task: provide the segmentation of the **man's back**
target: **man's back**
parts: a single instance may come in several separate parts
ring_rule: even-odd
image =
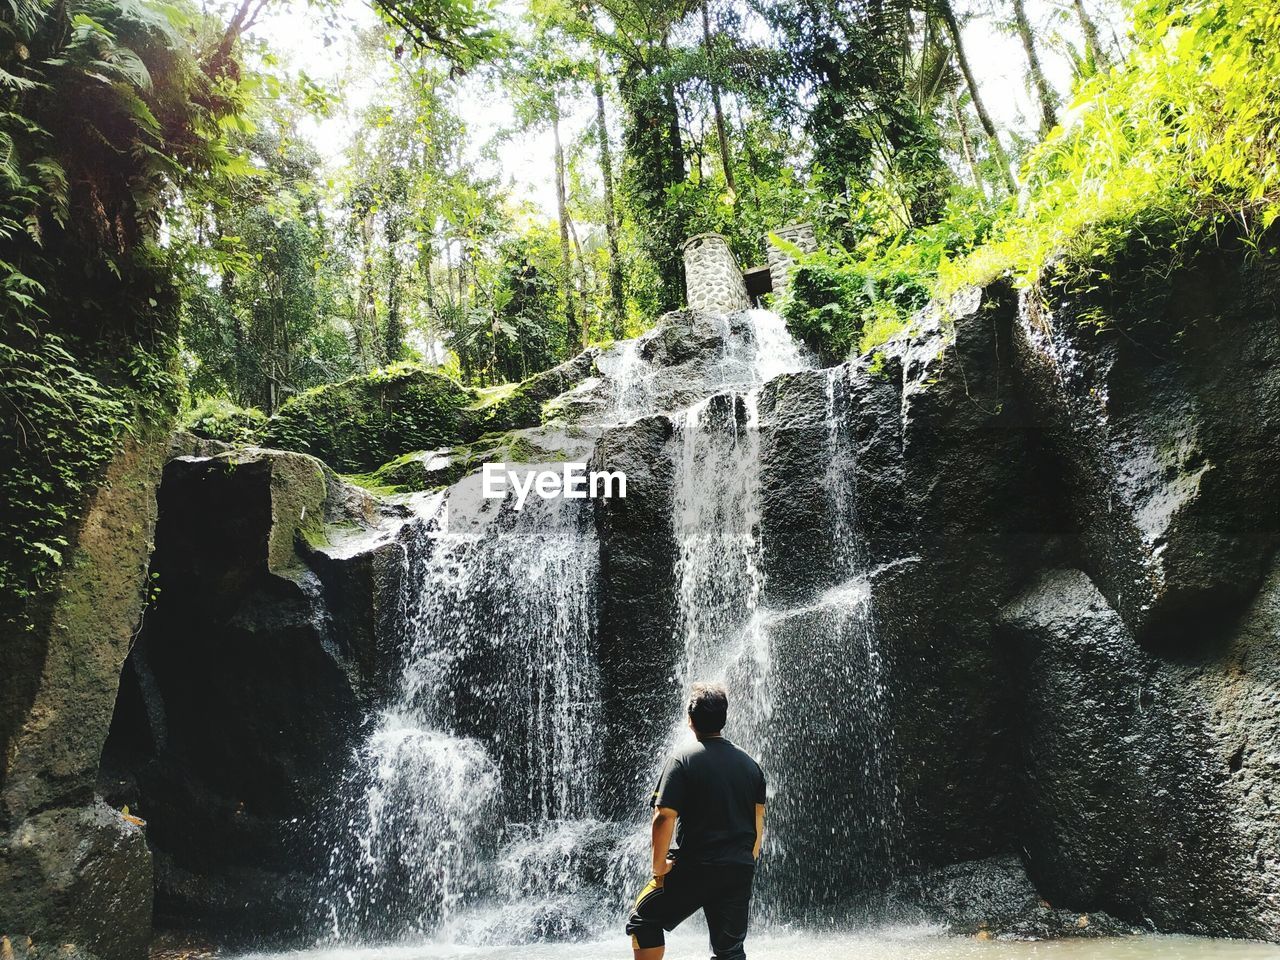
[[[709,865],[753,865],[756,834],[756,804],[765,804],[765,778],[757,762],[725,738],[719,736],[704,738],[680,750],[667,763],[655,794],[655,806],[673,809],[678,812],[676,840],[679,862]]]
[[[766,790],[764,775],[756,761],[721,736],[727,718],[728,696],[720,684],[694,683],[687,706],[688,723],[699,741],[678,751],[666,764],[654,793],[651,829],[652,878],[641,890],[627,923],[635,960],[662,960],[665,948],[665,934],[701,908],[705,916],[710,941],[716,960],[744,960],[755,864],[760,854],[764,827]],[[674,857],[670,852],[673,839],[677,842]]]

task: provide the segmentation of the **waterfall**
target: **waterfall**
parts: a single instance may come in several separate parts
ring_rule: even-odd
[[[642,873],[649,838],[642,824],[607,820],[598,803],[603,725],[595,620],[600,557],[592,501],[530,498],[523,511],[480,497],[474,475],[442,495],[420,498],[409,546],[408,635],[397,691],[356,757],[348,810],[333,852],[328,917],[338,938],[424,936],[461,944],[590,938],[616,926]],[[856,507],[843,373],[814,370],[775,313],[753,309],[727,317],[703,316],[690,338],[717,344],[714,355],[688,369],[666,369],[648,357],[669,345],[627,341],[609,351],[596,418],[603,427],[667,409],[694,390],[696,399],[672,410],[670,526],[675,546],[673,632],[683,649],[675,677],[653,676],[653,687],[717,678],[730,688],[732,738],[761,759],[770,777],[772,808],[765,881],[793,915],[811,901],[831,900],[835,874],[855,860],[883,861],[890,814],[884,681],[869,602],[870,586],[853,519]],[[825,378],[827,442],[812,453],[831,501],[814,540],[833,553],[839,580],[803,604],[779,610],[761,606],[766,582],[762,517],[768,507],[761,462],[770,454],[760,406],[765,383],[783,376]],[[666,749],[686,735],[682,717],[672,716],[670,742],[652,744],[650,777],[656,777]],[[860,769],[852,771],[830,752],[838,739],[853,741]],[[835,801],[848,806],[835,828],[819,822]],[[815,868],[812,862],[825,846],[832,868]],[[856,846],[851,856],[830,847]]]

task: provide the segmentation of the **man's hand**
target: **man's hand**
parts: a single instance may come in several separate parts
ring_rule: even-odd
[[[652,826],[652,865],[655,878],[664,876],[671,871],[673,863],[667,857],[678,814],[676,810],[668,807],[657,807],[654,811]]]
[[[756,804],[755,809],[755,838],[753,846],[753,859],[758,861],[761,855],[764,830],[765,812],[765,804]]]

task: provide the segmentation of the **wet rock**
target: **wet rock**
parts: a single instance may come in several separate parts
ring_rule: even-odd
[[[1259,584],[1267,558],[1280,540],[1280,495],[1273,480],[1280,470],[1280,449],[1274,441],[1280,418],[1280,263],[1226,247],[1192,253],[1188,262],[1168,273],[1152,263],[1149,249],[1109,266],[1107,282],[1060,274],[1024,297],[1015,340],[1019,375],[1063,474],[1065,499],[1080,530],[1084,565],[1135,635],[1153,648],[1196,642],[1202,628],[1238,614]]]
[[[1273,577],[1237,632],[1226,625],[1212,652],[1175,662],[1140,648],[1121,618],[1085,574],[1077,570],[1053,571],[1005,609],[1006,630],[1023,670],[1020,740],[1022,768],[1020,819],[1030,872],[1047,900],[1078,910],[1102,909],[1128,920],[1168,930],[1269,939],[1280,936],[1280,870],[1272,853],[1280,838],[1265,786],[1277,769],[1274,698],[1277,628],[1280,623],[1280,581]]]
[[[603,759],[602,808],[611,815],[632,816],[647,805],[651,790],[652,744],[661,743],[670,717],[677,714],[681,692],[672,676],[683,650],[683,639],[672,629],[677,617],[675,570],[678,552],[671,523],[675,479],[671,453],[672,423],[664,416],[651,416],[606,431],[599,442],[591,469],[621,470],[627,475],[627,497],[600,501],[595,512],[600,555],[598,624],[597,628],[605,736]]]
[[[808,606],[764,615],[763,633],[769,645],[767,678],[760,676],[759,652],[748,648],[739,662],[729,668],[730,683],[738,690],[768,683],[771,708],[768,716],[751,716],[749,702],[731,708],[729,735],[756,725],[752,738],[764,745],[758,758],[769,778],[771,828],[785,842],[763,860],[758,881],[764,901],[779,914],[820,922],[862,892],[880,889],[893,873],[893,834],[898,814],[892,774],[895,756],[873,643],[868,584],[862,583],[835,590]],[[815,815],[817,810],[840,811],[837,816]]]
[[[59,950],[25,949],[28,957],[77,956],[82,949],[100,958],[144,960],[151,935],[152,891],[151,857],[141,826],[101,802],[82,807],[58,809],[32,814],[21,822],[0,843],[0,886],[5,892],[0,908],[0,929],[24,934],[14,939],[24,948],[27,936],[38,945],[59,944]]]
[[[1102,912],[1086,913],[1052,907],[1039,893],[1028,877],[1023,864],[1014,856],[976,861],[966,861],[928,872],[895,890],[895,897],[923,910],[926,916],[943,920],[953,934],[973,936],[986,940],[1047,940],[1083,937],[1095,938],[1133,935],[1141,930]]]
[[[887,673],[902,811],[900,854],[913,862],[937,865],[1009,852],[1007,822],[1015,777],[1007,732],[1014,721],[1003,659],[993,638],[999,604],[1017,594],[1037,572],[1055,523],[1037,455],[1037,431],[1014,387],[1011,340],[1017,304],[1012,290],[1000,285],[957,298],[950,306],[947,324],[939,312],[921,318],[916,332],[891,343],[883,360],[848,371],[848,427],[855,460],[851,501],[857,506],[855,531],[872,573],[872,606]]]
[[[160,518],[151,570],[157,592],[125,668],[101,768],[99,789],[115,803],[126,803],[147,821],[148,840],[157,856],[157,914],[165,923],[242,937],[256,933],[284,936],[300,930],[313,909],[315,879],[327,866],[317,829],[339,786],[356,736],[389,677],[390,651],[402,626],[398,605],[402,552],[394,541],[403,518],[382,509],[366,493],[345,486],[311,456],[247,448],[207,457],[179,456],[167,464],[159,494]]]
[[[726,315],[684,310],[665,314],[657,325],[634,341],[622,341],[600,352],[596,365],[601,375],[582,382],[578,388],[550,403],[547,410],[571,422],[612,422],[630,417],[682,410],[731,385],[744,385],[760,380],[751,362],[756,333],[749,315],[741,311]]]
[[[762,391],[759,403],[761,474],[760,530],[764,579],[761,601],[767,607],[779,609],[807,602],[851,572],[841,568],[841,549],[830,540],[839,531],[838,508],[853,504],[839,497],[840,465],[828,463],[837,450],[832,372],[817,369],[777,376]]]

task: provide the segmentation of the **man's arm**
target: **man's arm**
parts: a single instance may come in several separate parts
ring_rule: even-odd
[[[755,839],[753,847],[753,858],[758,861],[761,853],[765,816],[765,805],[758,802],[755,806]]]
[[[655,807],[652,822],[651,834],[652,838],[652,863],[654,877],[661,877],[670,871],[671,863],[667,858],[678,814],[675,809],[668,807]]]

